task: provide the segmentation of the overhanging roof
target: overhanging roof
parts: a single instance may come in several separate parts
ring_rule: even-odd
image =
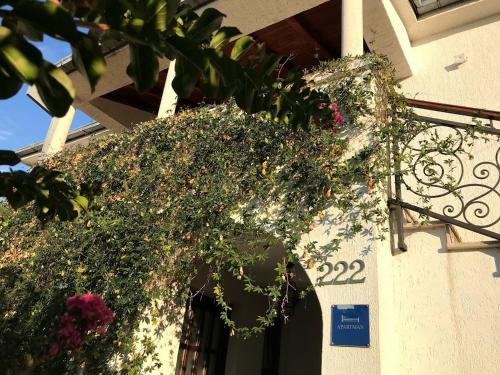
[[[90,138],[103,136],[109,133],[109,130],[99,123],[94,122],[89,124],[88,124],[69,132],[66,142],[66,146],[71,147],[86,144],[90,139]],[[29,165],[34,165],[38,160],[42,150],[43,145],[43,141],[41,141],[16,150],[17,155],[21,158],[22,162]]]

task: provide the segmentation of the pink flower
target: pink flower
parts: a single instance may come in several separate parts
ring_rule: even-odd
[[[342,116],[339,112],[335,112],[334,116],[334,120],[336,124],[341,124],[345,121],[344,120]]]
[[[87,321],[87,326],[89,330],[93,330],[98,326],[102,324],[110,324],[113,319],[112,311],[108,308],[100,296],[87,293],[88,294],[78,295],[68,298],[65,305],[70,309],[78,310],[82,318]]]
[[[66,300],[66,306],[68,311],[63,314],[59,327],[56,333],[55,341],[49,349],[49,355],[56,355],[62,347],[70,349],[78,349],[82,344],[86,336],[92,333],[96,333],[102,335],[106,333],[108,326],[113,320],[113,314],[99,295],[88,294],[77,295],[70,297]]]
[[[331,112],[327,111],[328,112],[323,112],[323,114],[330,113],[332,114],[332,118],[333,122],[332,130],[335,134],[339,132],[339,125],[342,125],[345,121],[339,110],[338,104],[335,102],[331,102],[333,103],[328,104],[328,107]],[[323,109],[327,107],[327,103],[320,103],[319,106],[320,109]],[[323,118],[322,120],[321,118],[320,123],[324,124]]]
[[[49,355],[54,356],[58,354],[60,349],[59,344],[57,342],[53,342],[48,351]]]

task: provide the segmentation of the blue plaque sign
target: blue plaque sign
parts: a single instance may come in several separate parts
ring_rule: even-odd
[[[331,345],[340,346],[363,347],[369,347],[370,343],[369,326],[369,309],[368,305],[332,305],[332,320],[331,341]]]

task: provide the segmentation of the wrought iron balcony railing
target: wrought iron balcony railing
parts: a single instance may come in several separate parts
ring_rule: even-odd
[[[389,203],[395,214],[398,238],[398,249],[406,251],[403,229],[403,209],[416,212],[423,216],[437,219],[445,223],[500,241],[500,129],[494,127],[496,121],[500,120],[500,112],[414,100],[408,100],[408,104],[427,112],[417,116],[417,120],[428,125],[403,144],[393,145],[394,162],[394,194]],[[450,120],[442,117],[457,117],[466,116],[473,119],[472,123]]]

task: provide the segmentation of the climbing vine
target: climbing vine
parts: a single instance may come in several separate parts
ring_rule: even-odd
[[[64,171],[68,180],[76,184],[83,182],[101,183],[102,193],[95,198],[92,211],[72,221],[56,221],[43,224],[36,220],[29,208],[13,212],[6,206],[0,207],[0,367],[13,374],[28,371],[55,373],[112,373],[116,358],[125,373],[143,372],[147,357],[154,359],[154,342],[146,337],[139,341],[136,334],[142,321],[162,316],[173,322],[192,293],[212,294],[222,309],[221,317],[235,334],[245,337],[261,332],[280,315],[287,315],[288,289],[293,275],[286,269],[289,263],[300,263],[307,268],[314,267],[332,251],[339,250],[344,239],[353,237],[369,224],[380,228],[373,236],[385,236],[387,213],[383,186],[391,172],[391,160],[386,150],[392,140],[408,137],[425,126],[414,120],[397,88],[392,67],[387,60],[373,54],[359,59],[348,58],[322,64],[309,74],[311,85],[324,91],[330,99],[331,116],[311,125],[308,130],[296,129],[260,114],[246,115],[232,102],[216,106],[184,110],[175,116],[138,125],[130,132],[101,139],[87,147],[67,151],[47,162],[45,166]],[[114,318],[105,335],[94,338],[77,350],[60,352],[49,361],[37,362],[37,358],[45,357],[65,309],[64,302],[68,296],[86,293],[99,294],[114,313]],[[249,327],[239,327],[231,320],[224,285],[229,278],[242,284],[246,293],[256,293],[267,297],[269,308]],[[323,220],[325,210],[333,208],[346,227],[341,232],[332,234],[329,244],[301,243],[304,234],[310,232],[314,223]],[[275,282],[265,285],[253,275],[253,267],[266,259],[268,251],[278,243],[285,247],[285,257],[276,266]],[[192,290],[190,286],[198,272],[208,279],[202,289]]]

